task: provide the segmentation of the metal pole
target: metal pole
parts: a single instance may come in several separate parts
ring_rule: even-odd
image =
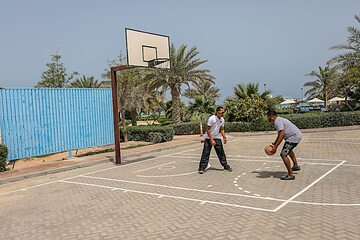
[[[115,150],[115,164],[120,164],[121,162],[120,142],[120,138],[119,121],[118,107],[117,88],[117,84],[116,71],[115,67],[111,67],[111,80],[112,92],[113,110],[114,130]]]
[[[301,94],[302,98],[301,101],[305,100],[304,99],[303,94],[303,88],[301,88]]]
[[[114,130],[115,150],[115,164],[121,164],[121,159],[120,140],[119,117],[118,108],[117,86],[117,82],[116,73],[118,71],[125,70],[133,67],[125,65],[119,65],[121,66],[111,67],[110,72],[111,70],[111,80],[112,92],[113,110]]]
[[[264,84],[265,92],[266,90],[266,84]]]

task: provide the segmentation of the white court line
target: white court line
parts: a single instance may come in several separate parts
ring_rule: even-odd
[[[150,178],[152,177],[157,178],[173,177],[184,176],[194,174],[198,173],[196,172],[198,171],[194,171],[192,172],[184,173],[180,174],[164,175],[137,175],[137,177]]]
[[[348,144],[352,144],[359,145],[360,143],[356,142],[350,142],[342,141],[330,140],[326,140],[326,143],[330,143],[328,142],[335,143]],[[303,142],[306,143],[324,143],[324,141],[305,141],[307,142]]]
[[[187,152],[192,151],[197,149],[201,149],[203,147],[199,147],[195,148],[182,151],[177,153],[173,153],[145,160],[141,161],[133,162],[128,163],[124,165],[115,166],[99,170],[86,173],[87,174],[81,174],[74,176],[58,180],[40,184],[38,184],[25,188],[15,190],[3,193],[0,194],[0,196],[6,195],[8,194],[17,192],[22,191],[27,191],[27,190],[55,183],[65,180],[67,180],[81,176],[85,176],[87,175],[105,171],[121,167],[126,167],[124,166],[132,165],[143,162],[157,159],[162,157],[166,157],[175,155],[175,154]]]
[[[270,200],[275,201],[283,202],[286,200],[282,199],[279,199],[267,197],[261,197],[251,196],[243,194],[232,193],[220,192],[212,191],[208,190],[198,189],[189,188],[172,186],[157,184],[148,183],[144,182],[139,182],[126,180],[107,178],[100,177],[86,176],[81,176],[79,177],[87,178],[103,180],[117,182],[121,182],[135,184],[148,186],[161,187],[165,188],[181,190],[198,192],[216,194],[220,195],[235,196],[251,198],[260,199]]]
[[[360,206],[360,203],[347,204],[337,203],[321,203],[301,201],[291,201],[291,203],[300,204],[312,205],[325,206],[351,206],[349,207],[354,206]]]
[[[185,200],[191,201],[200,202],[200,204],[204,204],[207,203],[220,205],[224,206],[228,206],[242,208],[255,210],[271,212],[275,211],[271,209],[259,208],[253,207],[240,205],[227,203],[212,201],[205,200],[199,199],[182,197],[170,195],[161,194],[134,190],[112,187],[102,185],[83,183],[75,182],[64,180],[62,180],[58,182],[60,182],[72,184],[83,185],[97,187],[109,189],[114,190],[114,189],[119,190],[125,192],[130,192],[144,194],[148,195],[157,196],[161,198],[169,198]]]
[[[303,140],[310,140],[308,139],[313,140],[325,140],[323,141],[332,140],[349,140],[350,138],[323,138],[319,137],[321,138],[317,137],[304,137]],[[360,140],[360,138],[351,138],[352,139]]]
[[[279,161],[269,160],[253,160],[249,159],[231,158],[227,158],[228,161],[232,161],[249,162],[257,162],[262,163],[265,161],[268,163],[279,163],[283,161],[277,160]],[[335,166],[338,164],[334,163],[324,163],[302,162],[298,165],[318,165],[331,166]],[[174,157],[178,157],[184,159],[193,159],[197,157],[187,156],[172,156]],[[210,157],[211,160],[215,160],[218,158],[214,157]],[[347,164],[344,164],[344,166],[346,165],[347,167]],[[356,166],[360,166],[360,165],[354,165]]]
[[[166,165],[172,164],[176,162],[177,161],[171,161],[173,162],[166,163],[151,167],[143,169],[133,172],[133,173],[137,173],[145,171],[151,169],[160,167]]]
[[[294,199],[296,198],[306,191],[318,182],[329,174],[337,168],[346,162],[347,161],[342,161],[342,162],[338,164],[323,175],[317,179],[309,185],[306,187],[301,191],[294,195],[290,198],[281,204],[281,205],[274,209],[275,213],[276,212],[285,206]]]
[[[55,180],[57,181],[53,181],[40,184],[35,185],[25,188],[23,188],[7,192],[3,193],[0,194],[0,196],[1,196],[17,192],[21,191],[25,191],[35,188],[43,186],[48,185],[59,182],[61,180]],[[62,180],[66,180],[71,179],[76,177],[67,177],[69,178],[60,179]]]
[[[274,160],[279,159],[280,162],[282,162],[281,158],[279,157],[266,157],[258,156],[240,155],[225,155],[228,157],[237,157],[242,158],[259,159],[265,159]],[[324,159],[306,158],[298,158],[298,160],[315,161],[333,161],[337,162],[344,161],[348,161],[350,160],[342,159]],[[183,154],[183,156],[200,156],[196,154],[187,153],[189,154]]]
[[[149,159],[135,162],[131,162],[124,165],[115,166],[90,172],[85,174],[81,174],[74,176],[58,180],[40,184],[35,185],[25,188],[15,190],[3,193],[0,194],[0,196],[21,191],[25,191],[29,189],[35,188],[54,183],[56,183],[62,180],[66,180],[78,177],[105,171],[117,168],[144,162],[148,161],[153,160],[164,157],[173,156],[173,155],[183,153],[192,151],[203,148],[203,146],[199,147],[198,147],[182,151],[164,155]],[[239,141],[241,139],[238,139],[234,140],[228,141],[228,143],[233,142]],[[173,151],[173,149],[168,149],[170,150],[165,150],[168,151]]]
[[[114,190],[120,190],[124,192],[124,193],[128,192],[132,192],[150,195],[154,195],[159,197],[160,198],[167,197],[171,198],[188,200],[195,201],[199,202],[203,204],[208,203],[212,203],[221,205],[237,207],[264,211],[275,212],[278,210],[272,209],[274,210],[253,207],[234,204],[224,203],[205,200],[188,198],[181,197],[163,194],[147,192],[140,191],[114,187],[110,187],[105,185],[92,184],[88,183],[82,183],[69,181],[65,180],[62,180],[58,182],[60,182],[76,184],[89,186],[98,187]],[[321,203],[301,201],[294,201],[292,200],[288,202],[288,203],[323,206],[347,206],[351,207],[356,206],[360,206],[360,203],[347,204],[337,203]],[[242,195],[245,197],[252,198],[260,198],[266,200],[267,200],[279,201],[284,202],[288,200],[278,199],[273,199],[266,197],[259,197],[261,196],[257,194],[253,194],[257,197],[255,197],[247,195]],[[87,176],[86,178],[98,178],[96,177],[91,177]],[[243,194],[233,194],[236,195],[241,195]],[[208,191],[204,190],[206,192],[210,192],[212,191]],[[124,180],[118,180],[121,181],[126,181]],[[207,187],[212,186],[211,184]],[[146,184],[149,185],[153,185],[151,184]]]

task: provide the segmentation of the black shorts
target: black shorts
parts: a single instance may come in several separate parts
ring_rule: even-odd
[[[285,143],[281,152],[281,155],[284,156],[288,156],[291,152],[298,144],[298,143],[285,142]]]

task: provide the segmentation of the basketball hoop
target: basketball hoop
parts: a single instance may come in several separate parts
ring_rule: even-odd
[[[169,69],[170,67],[169,68],[170,63],[170,59],[166,58],[158,58],[148,61],[148,67],[157,68],[165,69]]]

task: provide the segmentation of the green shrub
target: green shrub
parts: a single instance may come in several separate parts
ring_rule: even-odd
[[[271,122],[270,124],[265,118],[263,119],[255,120],[252,122],[225,122],[225,131],[228,132],[238,132],[259,131],[269,131],[274,130],[274,126]],[[189,123],[182,123],[173,125],[174,131],[175,131],[175,135],[183,135],[200,134],[200,128],[199,123],[195,123],[191,122]],[[203,133],[207,132],[206,131],[207,123],[203,123]]]
[[[200,134],[200,123],[191,122],[187,122],[185,123],[175,124],[174,123],[173,128],[175,132],[175,135],[187,135],[196,134]],[[205,123],[203,123],[203,131],[205,134],[207,124]]]
[[[0,144],[0,172],[3,172],[7,170],[6,166],[6,162],[8,154],[8,150],[6,146],[2,144]]]
[[[329,113],[316,114],[318,115],[310,114],[304,114],[290,115],[286,117],[300,128],[317,128],[334,127],[345,126],[360,125],[360,112],[327,112]]]
[[[163,133],[157,132],[150,132],[148,136],[150,142],[154,143],[158,143],[162,142],[163,137]]]
[[[127,127],[127,132],[128,140],[131,141],[151,141],[165,142],[170,141],[173,139],[174,135],[174,131],[172,127],[170,126],[159,126],[153,125],[155,126],[131,126]],[[156,139],[159,138],[159,137],[161,133],[161,140],[159,141]],[[121,129],[122,137],[123,135],[123,130]],[[160,134],[155,134],[155,133],[159,133]],[[156,137],[154,136],[157,135]]]
[[[168,126],[173,124],[173,121],[169,120],[171,121],[165,121],[160,123],[160,126]]]

